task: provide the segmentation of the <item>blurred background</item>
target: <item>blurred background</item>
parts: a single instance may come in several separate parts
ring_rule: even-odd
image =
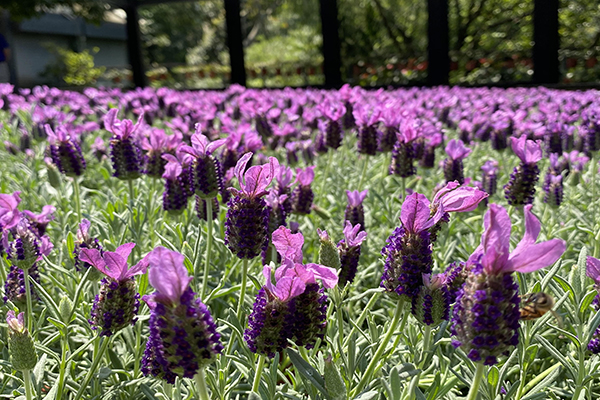
[[[222,88],[236,82],[251,87],[315,86],[334,87],[346,83],[370,87],[417,86],[433,84],[492,85],[550,84],[592,86],[600,82],[600,2],[595,0],[223,0],[168,1],[161,0],[2,0],[0,29],[11,49],[9,64],[12,82],[20,87],[43,85],[71,88],[86,86],[200,88]]]

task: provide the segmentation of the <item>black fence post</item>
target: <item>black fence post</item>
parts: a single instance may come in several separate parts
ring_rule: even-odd
[[[227,42],[229,50],[231,71],[231,84],[235,83],[244,86],[246,85],[246,74],[244,60],[244,53],[242,32],[241,19],[240,15],[241,11],[240,0],[224,0],[227,36]]]
[[[338,88],[342,85],[341,68],[341,59],[340,50],[341,44],[339,34],[339,28],[337,2],[336,0],[320,0],[320,13],[321,19],[323,44],[322,48],[323,54],[323,69],[325,77],[325,87],[330,88]]]
[[[559,20],[558,16],[559,0],[534,0],[534,6],[533,25],[534,23],[533,36],[534,43],[533,50],[533,61],[534,67],[533,82],[537,84],[549,84],[558,83],[560,79],[558,51],[559,53]]]
[[[449,53],[449,35],[448,12],[448,0],[428,0],[428,69],[427,82],[429,86],[442,85],[447,85],[449,82],[450,62]]]
[[[123,7],[127,17],[126,21],[127,39],[127,45],[128,59],[131,66],[133,78],[133,83],[135,87],[144,87],[147,85],[142,55],[141,40],[141,36],[139,27],[137,5],[135,0],[128,0]]]

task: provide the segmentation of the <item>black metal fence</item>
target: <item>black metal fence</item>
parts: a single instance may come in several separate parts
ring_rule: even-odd
[[[464,41],[470,37],[463,24],[456,29],[455,19],[465,18],[469,23],[480,17],[475,11],[464,16],[450,7],[453,0],[428,0],[423,6],[427,21],[421,21],[421,25],[426,24],[426,45],[422,46],[423,54],[403,61],[389,62],[384,65],[372,65],[362,62],[351,64],[350,69],[344,66],[340,49],[346,44],[340,34],[340,6],[346,7],[350,0],[318,0],[321,25],[322,43],[321,49],[323,62],[318,72],[324,75],[324,87],[335,88],[346,82],[361,84],[361,79],[374,75],[392,77],[383,85],[405,84],[398,76],[407,71],[413,75],[423,71],[422,78],[409,81],[413,85],[442,85],[458,83],[469,83],[458,74],[459,64],[462,71],[471,71],[479,67],[493,64],[510,71],[526,71],[506,76],[499,74],[497,81],[491,80],[486,84],[512,85],[517,84],[539,84],[554,85],[565,82],[564,62],[559,59],[560,38],[559,33],[559,0],[523,0],[522,25],[513,29],[532,31],[531,48],[523,50],[518,54],[511,55],[510,50],[501,57],[490,58],[485,53],[486,49],[478,49],[482,56],[475,59],[460,59],[460,45],[455,45],[457,38]],[[263,78],[270,73],[264,68],[248,70],[245,64],[242,28],[242,0],[223,0],[224,4],[227,45],[229,54],[229,68],[227,76],[229,82],[246,86],[249,79]],[[127,13],[128,53],[132,71],[132,79],[135,86],[142,87],[148,84],[146,71],[143,61],[138,12],[138,8],[156,4],[182,2],[182,0],[119,0],[116,5]],[[307,75],[315,69],[310,66],[292,66],[283,72],[279,66],[272,74],[295,73]],[[381,1],[373,0],[373,9],[379,12],[386,29],[392,30],[385,19],[385,11]],[[581,60],[594,67],[597,63]],[[379,87],[383,84],[379,81],[374,81]]]

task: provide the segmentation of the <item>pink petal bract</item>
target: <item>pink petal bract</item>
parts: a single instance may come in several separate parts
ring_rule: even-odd
[[[162,302],[179,303],[182,293],[187,289],[192,277],[188,277],[188,272],[184,264],[185,256],[177,252],[159,246],[150,252],[147,257],[148,264],[150,268],[148,274],[149,282],[157,291],[154,297],[157,301]]]

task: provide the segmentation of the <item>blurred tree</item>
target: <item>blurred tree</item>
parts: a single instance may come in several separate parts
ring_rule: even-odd
[[[115,3],[115,0],[2,0],[0,3],[0,9],[4,9],[8,11],[14,21],[20,21],[38,16],[48,11],[59,9],[73,12],[75,15],[80,16],[91,22],[98,23],[102,22],[106,11],[110,9],[111,4]]]

